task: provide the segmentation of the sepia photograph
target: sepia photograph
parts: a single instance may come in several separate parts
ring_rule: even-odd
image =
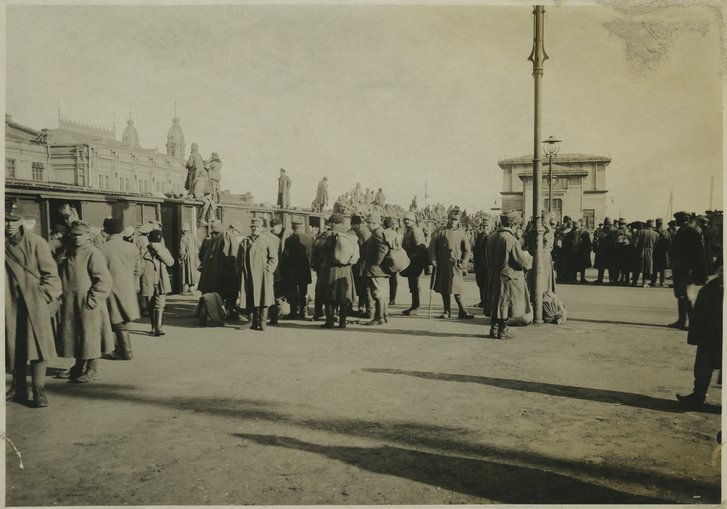
[[[356,506],[722,504],[722,401],[723,265],[725,6],[720,0],[466,1],[307,1],[259,3],[228,3],[6,3],[2,4],[4,89],[5,309],[4,506]]]

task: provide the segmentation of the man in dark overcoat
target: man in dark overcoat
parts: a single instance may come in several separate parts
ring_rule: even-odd
[[[288,298],[290,305],[290,313],[289,318],[293,319],[298,318],[307,319],[307,295],[308,285],[312,282],[311,271],[311,258],[313,239],[304,232],[303,223],[299,220],[293,220],[292,225],[293,232],[285,241],[280,265],[283,279],[288,290]]]
[[[475,318],[465,308],[460,297],[464,290],[464,277],[471,252],[471,247],[466,233],[460,223],[460,210],[455,208],[449,213],[446,225],[437,229],[433,234],[428,249],[429,261],[435,269],[433,275],[433,290],[442,296],[444,311],[440,318],[451,318],[451,296],[453,293],[459,309],[458,318],[469,319]]]
[[[234,319],[239,317],[239,311],[237,305],[237,301],[240,290],[240,282],[239,278],[229,276],[235,273],[237,254],[242,237],[242,233],[243,229],[241,223],[237,221],[232,221],[227,229],[220,235],[221,240],[211,246],[211,249],[216,249],[221,250],[213,256],[217,258],[218,264],[213,270],[216,275],[213,279],[218,287],[214,292],[219,293],[225,304],[227,312],[227,318]]]
[[[358,299],[357,314],[363,318],[373,319],[373,301],[368,283],[363,274],[363,267],[364,263],[363,256],[352,266],[352,273],[354,278],[356,294],[358,295]],[[359,245],[359,251],[362,255],[364,250],[364,246],[371,234],[368,226],[359,215],[353,215],[350,220],[351,230],[357,237]]]
[[[658,234],[659,238],[654,249],[654,271],[651,280],[651,286],[657,286],[657,275],[659,279],[659,285],[663,287],[664,285],[666,270],[669,266],[669,254],[671,250],[671,234],[664,227],[664,220],[657,217],[655,231]]]
[[[128,323],[140,318],[140,313],[136,291],[136,282],[141,272],[139,253],[135,246],[124,240],[121,234],[124,228],[122,218],[112,218],[104,227],[109,236],[107,242],[99,249],[104,257],[113,281],[111,291],[107,301],[112,331],[115,335],[115,350],[109,357],[114,360],[129,360],[133,359]]]
[[[608,270],[609,284],[616,284],[618,270],[615,262],[616,236],[616,230],[610,217],[605,217],[603,226],[599,231],[598,236],[594,235],[595,266],[598,272],[597,279],[595,284],[603,284],[604,280],[605,271]]]
[[[57,308],[62,288],[55,261],[45,240],[29,231],[23,225],[23,211],[16,201],[6,201],[5,216],[5,321],[6,367],[13,374],[10,388],[6,392],[6,399],[22,403],[28,402],[27,365],[30,362],[32,381],[33,407],[45,407],[48,403],[44,389],[47,361],[56,358],[53,329],[51,320]]]
[[[229,273],[225,273],[224,247],[226,238],[223,236],[225,229],[222,223],[214,223],[210,238],[205,240],[200,249],[200,276],[198,286],[198,290],[202,293],[218,293],[224,297],[225,280],[229,278]]]
[[[409,211],[404,214],[403,218],[405,229],[402,242],[402,246],[409,258],[409,264],[400,274],[407,279],[412,302],[410,308],[403,311],[404,315],[416,315],[420,305],[420,297],[419,278],[424,269],[428,264],[428,256],[427,245],[422,231],[417,224],[415,214]]]
[[[672,243],[672,273],[674,294],[678,302],[678,320],[668,326],[686,330],[692,322],[692,304],[687,293],[687,286],[692,285],[703,285],[707,278],[707,269],[705,249],[702,235],[692,222],[691,213],[681,211],[673,214],[679,227]]]
[[[687,396],[677,395],[677,399],[689,409],[700,409],[704,405],[713,370],[717,369],[721,370],[722,362],[723,326],[723,271],[720,267],[717,276],[706,284],[699,292],[693,310],[694,320],[689,327],[688,338],[688,344],[697,346],[693,372],[694,376],[693,392]]]

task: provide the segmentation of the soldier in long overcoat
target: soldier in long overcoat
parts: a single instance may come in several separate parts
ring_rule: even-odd
[[[658,275],[660,287],[664,285],[666,270],[669,266],[669,253],[671,249],[671,235],[664,227],[664,220],[657,217],[655,231],[659,236],[654,251],[654,271],[651,280],[651,285],[656,287]]]
[[[61,308],[61,325],[59,337],[59,354],[63,357],[76,359],[75,365],[71,368],[70,376],[75,382],[88,383],[97,377],[98,359],[105,353],[111,353],[114,348],[114,342],[106,299],[111,293],[113,281],[105,260],[100,250],[93,246],[89,237],[90,229],[84,221],[76,221],[72,226],[70,232],[73,244],[59,266],[59,273],[63,287],[63,296]]]
[[[722,268],[719,268],[717,277],[708,282],[699,292],[694,307],[694,320],[690,326],[687,340],[688,344],[697,346],[693,370],[694,380],[692,393],[686,396],[677,394],[676,398],[690,410],[699,410],[704,404],[714,369],[722,370],[724,277]]]
[[[220,235],[221,240],[212,244],[211,249],[220,251],[212,254],[212,272],[216,275],[212,278],[219,289],[213,290],[220,294],[224,301],[227,311],[227,317],[232,319],[239,318],[239,310],[237,305],[240,289],[240,282],[239,278],[229,276],[235,273],[237,260],[237,255],[242,237],[243,228],[241,223],[237,221],[232,221],[228,228]],[[217,263],[216,267],[213,263]]]
[[[307,295],[308,285],[312,282],[311,271],[311,259],[313,240],[303,230],[302,221],[293,219],[292,225],[293,233],[285,240],[282,257],[280,263],[283,281],[288,290],[288,300],[290,304],[290,313],[289,318],[307,318]]]
[[[142,261],[140,282],[141,286],[141,294],[148,300],[147,308],[154,337],[166,335],[162,328],[163,322],[163,316],[166,300],[166,296],[172,289],[167,267],[173,267],[175,260],[162,241],[161,231],[153,230],[146,238],[145,247],[142,252]]]
[[[322,180],[319,183],[317,189],[316,196],[313,202],[312,207],[313,211],[322,212],[324,208],[328,206],[329,201],[328,192],[328,186],[327,177],[324,176]]]
[[[435,268],[433,275],[433,290],[442,296],[444,311],[440,318],[451,318],[451,301],[450,297],[453,293],[459,309],[458,318],[472,319],[474,316],[466,311],[461,299],[461,295],[464,291],[464,277],[471,252],[471,247],[466,232],[459,222],[460,218],[460,210],[455,208],[449,213],[447,224],[443,227],[438,228],[432,235],[428,250],[429,261]]]
[[[361,253],[363,260],[362,273],[368,284],[374,305],[374,317],[364,325],[381,325],[388,321],[388,310],[387,303],[389,296],[389,274],[384,271],[381,266],[389,250],[381,223],[381,216],[377,213],[370,213],[367,217],[367,221],[371,234],[365,244]]]
[[[408,279],[409,290],[412,296],[412,302],[410,308],[402,312],[406,315],[416,315],[417,311],[420,306],[420,298],[419,277],[428,264],[428,257],[427,244],[423,232],[416,223],[416,217],[414,213],[410,211],[405,213],[403,217],[405,229],[402,241],[402,246],[409,258],[409,264],[400,274]]]
[[[642,273],[642,287],[650,287],[649,282],[652,278],[654,273],[654,250],[659,238],[659,234],[653,230],[654,220],[648,219],[643,229],[639,230],[635,236],[635,248],[638,255],[638,264],[632,278],[632,286],[636,286],[639,278],[639,274]]]
[[[107,300],[111,328],[115,335],[115,351],[110,357],[116,360],[131,360],[133,356],[128,328],[128,323],[139,318],[140,312],[136,291],[136,283],[141,272],[139,253],[135,246],[124,240],[121,234],[123,230],[123,223],[121,219],[114,218],[110,220],[105,229],[109,235],[107,242],[100,249],[105,259],[113,282],[111,292]]]
[[[280,170],[280,175],[278,179],[278,192],[277,205],[281,208],[288,208],[290,205],[290,189],[292,186],[292,182],[290,178],[286,175],[286,170],[282,168]]]
[[[244,306],[251,317],[251,325],[253,329],[266,330],[267,308],[275,304],[274,287],[274,271],[278,264],[278,247],[264,232],[263,222],[262,218],[252,218],[251,223],[251,234],[242,240],[238,251],[236,268],[241,281],[240,306]]]
[[[215,223],[209,238],[203,242],[199,252],[200,262],[200,275],[198,285],[198,290],[202,293],[218,293],[223,296],[224,279],[230,276],[225,274],[223,254],[225,241],[224,232],[224,226],[220,223]]]
[[[618,270],[615,261],[615,254],[616,230],[610,217],[606,217],[597,237],[594,234],[594,240],[593,245],[595,253],[595,266],[598,272],[596,284],[603,284],[605,272],[608,268],[609,283],[612,285],[616,284],[617,274]]]
[[[519,213],[511,212],[500,216],[501,227],[488,239],[486,258],[489,276],[486,307],[485,311],[491,318],[490,335],[495,338],[506,339],[513,337],[508,328],[506,320],[523,316],[532,310],[529,294],[524,272],[531,269],[533,259],[531,255],[522,249],[519,239],[515,236],[514,229],[521,221]]]
[[[185,184],[185,188],[191,197],[193,194],[195,181],[197,180],[199,175],[204,169],[204,162],[202,157],[198,150],[198,146],[197,143],[192,143],[191,148],[191,152],[186,165],[188,172]]]
[[[352,267],[356,293],[358,297],[357,314],[363,318],[373,319],[373,301],[369,286],[366,279],[363,275],[363,267],[364,261],[362,256]],[[367,224],[363,222],[361,216],[357,215],[353,215],[350,222],[351,226],[351,231],[356,234],[359,245],[359,251],[362,255],[364,251],[364,246],[371,234]]]
[[[182,269],[182,281],[183,293],[187,294],[198,284],[199,278],[199,273],[198,268],[199,264],[198,251],[196,239],[192,231],[189,223],[183,223],[181,228],[182,234],[180,239],[179,254],[179,262]]]
[[[674,294],[678,301],[678,320],[668,326],[672,327],[687,330],[692,322],[692,304],[687,294],[687,286],[692,285],[703,285],[707,278],[707,267],[704,241],[701,233],[695,226],[688,212],[682,211],[673,214],[679,227],[672,243],[672,266],[673,288]]]
[[[6,399],[24,403],[28,401],[27,379],[27,363],[30,362],[31,369],[34,407],[42,407],[48,404],[44,389],[44,383],[47,361],[56,358],[52,320],[62,289],[56,263],[45,240],[29,231],[23,225],[23,213],[17,202],[9,200],[6,204],[5,221],[5,343],[6,347],[5,356],[6,368],[13,373],[12,383],[6,394]]]
[[[319,289],[319,298],[323,301],[326,320],[321,327],[326,328],[333,328],[335,324],[335,311],[338,310],[339,316],[339,327],[346,328],[346,318],[350,304],[356,299],[355,285],[350,264],[341,264],[335,260],[334,255],[338,235],[347,235],[352,245],[357,244],[357,240],[353,234],[348,233],[347,229],[343,224],[343,218],[339,213],[333,213],[329,220],[331,227],[326,233],[325,239],[320,248],[320,265],[321,269],[318,276],[321,282]]]
[[[270,319],[268,323],[271,325],[277,325],[279,320],[280,308],[281,303],[287,292],[281,270],[281,266],[279,262],[273,274],[275,304],[268,309],[268,315]],[[278,262],[282,256],[284,232],[282,222],[276,218],[272,218],[269,223],[270,229],[264,230],[264,234],[269,236],[272,243],[275,244],[278,254]]]

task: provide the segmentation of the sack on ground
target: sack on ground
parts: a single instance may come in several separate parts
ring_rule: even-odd
[[[336,237],[336,241],[333,256],[334,262],[341,265],[354,265],[359,259],[360,255],[358,242],[357,238],[346,233],[339,233]]]
[[[201,296],[193,314],[197,319],[199,324],[203,326],[223,326],[227,315],[222,298],[218,293],[206,293]]]
[[[567,320],[567,313],[565,305],[559,297],[554,293],[550,291],[546,291],[543,295],[543,321],[547,323],[561,324]]]

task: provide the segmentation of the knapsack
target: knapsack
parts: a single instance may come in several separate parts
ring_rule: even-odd
[[[561,324],[567,320],[567,313],[565,305],[561,299],[554,293],[546,290],[543,295],[543,321],[547,323]]]
[[[336,240],[333,255],[334,262],[341,265],[354,265],[359,259],[360,255],[359,250],[358,239],[350,234],[344,233],[338,233],[336,236]]]
[[[384,238],[389,248],[389,250],[385,257],[381,267],[387,274],[394,274],[403,270],[409,266],[410,262],[409,258],[402,246],[403,239],[401,235],[392,230],[384,230]]]

